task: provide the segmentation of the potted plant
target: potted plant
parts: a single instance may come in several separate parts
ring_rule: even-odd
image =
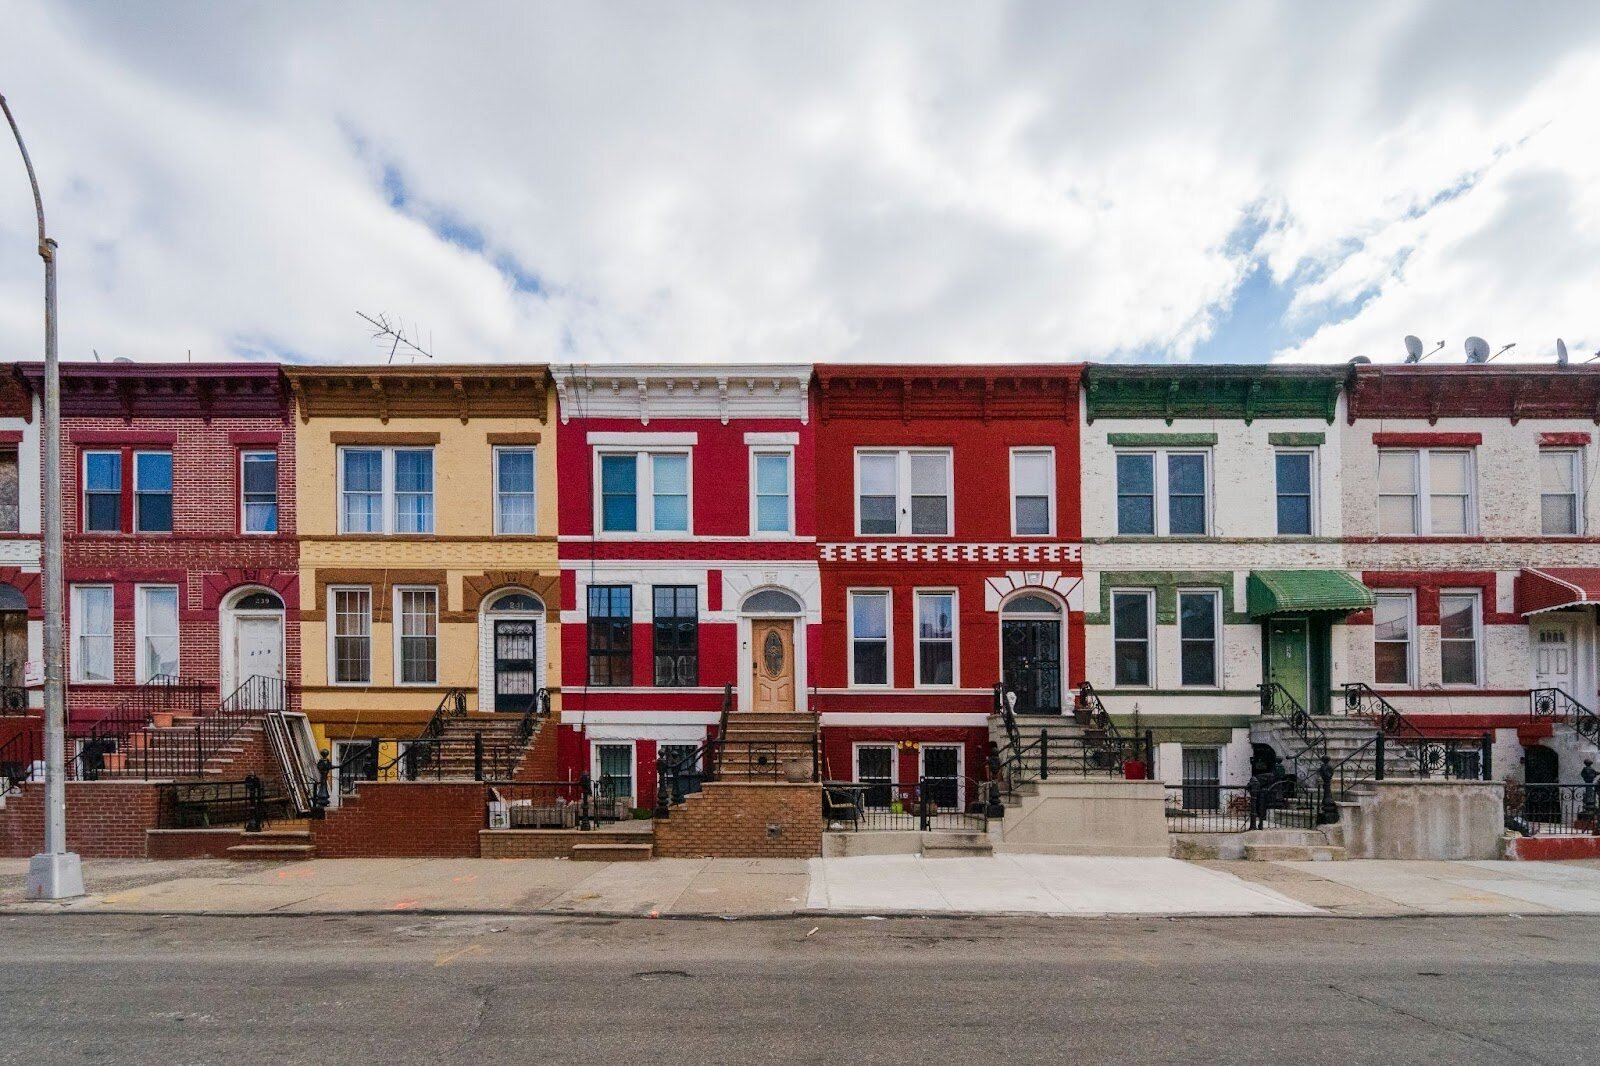
[[[151,726],[163,729],[172,727],[174,716],[172,712],[159,711],[151,713]]]
[[[812,769],[808,761],[800,759],[790,759],[783,762],[782,769],[785,781],[792,783],[808,783],[812,777]]]

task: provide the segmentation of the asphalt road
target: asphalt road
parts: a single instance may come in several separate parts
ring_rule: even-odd
[[[1093,920],[784,920],[731,922],[398,916],[218,919],[18,915],[0,920],[0,1062],[237,1063],[429,1062],[736,1063],[1243,1062],[1268,1063],[1570,1063],[1592,1060],[1600,1043],[1600,918]]]

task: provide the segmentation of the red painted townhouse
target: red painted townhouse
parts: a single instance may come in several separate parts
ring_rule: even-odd
[[[727,693],[731,714],[801,714],[809,710],[820,622],[809,366],[721,366],[709,367],[557,365],[551,369],[558,394],[559,542],[562,587],[560,765],[563,779],[587,771],[642,807],[653,805],[657,756],[681,762],[716,729]]]
[[[62,466],[69,734],[79,736],[139,700],[141,687],[178,678],[194,683],[198,711],[204,712],[254,676],[278,678],[292,685],[299,679],[293,429],[289,399],[275,364],[68,364],[61,366]],[[23,370],[36,393],[42,388],[42,367],[32,363]]]
[[[973,782],[983,780],[995,685],[1003,680],[1018,695],[1018,714],[1060,715],[1070,704],[1072,685],[1083,677],[1084,647],[1080,534],[1079,366],[820,366],[816,367],[818,536],[826,646],[817,657],[817,706],[822,720],[824,772],[830,779],[902,786],[928,780],[941,807],[970,803]]]

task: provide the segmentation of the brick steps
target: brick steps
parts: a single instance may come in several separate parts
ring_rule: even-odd
[[[624,862],[647,861],[654,857],[654,845],[650,843],[597,842],[573,844],[570,855],[572,861],[610,862]]]

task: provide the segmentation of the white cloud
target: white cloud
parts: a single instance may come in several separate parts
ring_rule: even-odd
[[[1469,10],[1445,2],[1313,7],[1241,1],[1215,5],[852,5],[800,11],[756,5],[185,5],[8,6],[0,73],[35,154],[62,257],[63,354],[176,358],[282,353],[319,361],[375,357],[355,310],[396,312],[431,334],[439,356],[454,359],[1029,359],[1189,353],[1209,336],[1258,258],[1295,294],[1282,352],[1271,337],[1235,359],[1383,357],[1406,331],[1538,342],[1537,330],[1600,346],[1593,310],[1600,266],[1592,121],[1600,10],[1579,4]],[[21,173],[0,150],[0,343],[13,358],[39,352],[38,271]]]

